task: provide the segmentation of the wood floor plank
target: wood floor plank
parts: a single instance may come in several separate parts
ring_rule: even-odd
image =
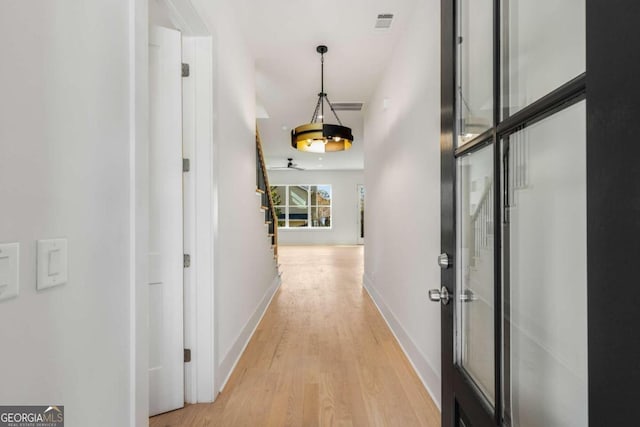
[[[369,296],[362,288],[363,260],[363,247],[285,247],[279,251],[283,282],[223,391],[213,404],[187,405],[184,409],[150,418],[150,427],[204,426],[275,426],[431,426],[440,426],[439,412]]]

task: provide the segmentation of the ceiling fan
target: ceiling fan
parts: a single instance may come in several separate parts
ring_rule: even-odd
[[[285,166],[278,166],[271,168],[274,169],[282,169],[286,170],[290,169],[302,171],[306,169],[299,167],[298,167],[297,163],[293,163],[293,158],[287,158],[287,165]]]

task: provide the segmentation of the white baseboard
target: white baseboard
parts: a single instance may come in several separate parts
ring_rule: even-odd
[[[363,277],[363,286],[368,293],[402,349],[427,391],[431,396],[438,409],[441,409],[441,377],[415,344],[393,312],[388,306],[376,289],[372,280],[365,274]]]
[[[254,313],[246,323],[238,337],[219,365],[215,378],[225,378],[218,388],[219,392],[222,392],[248,344],[264,315],[281,283],[281,278],[280,274],[276,274],[271,285],[265,294],[262,300],[259,304]]]

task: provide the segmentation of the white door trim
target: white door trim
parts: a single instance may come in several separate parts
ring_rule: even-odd
[[[129,6],[129,167],[130,243],[129,247],[130,295],[129,323],[130,327],[130,385],[129,410],[131,427],[148,425],[149,407],[148,368],[149,364],[148,335],[148,210],[149,184],[148,169],[149,131],[148,112],[148,81],[149,77],[148,56],[148,0],[130,0]]]
[[[190,363],[185,364],[185,402],[190,403],[211,402],[215,399],[214,388],[215,357],[214,344],[214,239],[215,220],[214,193],[214,166],[212,125],[213,109],[212,86],[212,42],[210,37],[183,37],[183,62],[188,63],[190,67],[190,77],[183,79],[183,105],[184,127],[183,150],[186,158],[190,159],[190,172],[186,173],[184,179],[185,189],[185,251],[191,255],[191,267],[185,270],[185,347],[191,349],[192,358]]]

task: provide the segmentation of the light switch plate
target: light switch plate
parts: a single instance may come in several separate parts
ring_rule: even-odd
[[[65,284],[68,280],[68,270],[67,239],[49,239],[47,240],[39,240],[37,243],[37,289],[41,290]]]
[[[0,301],[10,299],[18,296],[19,286],[19,243],[10,243],[8,244],[0,244]]]

